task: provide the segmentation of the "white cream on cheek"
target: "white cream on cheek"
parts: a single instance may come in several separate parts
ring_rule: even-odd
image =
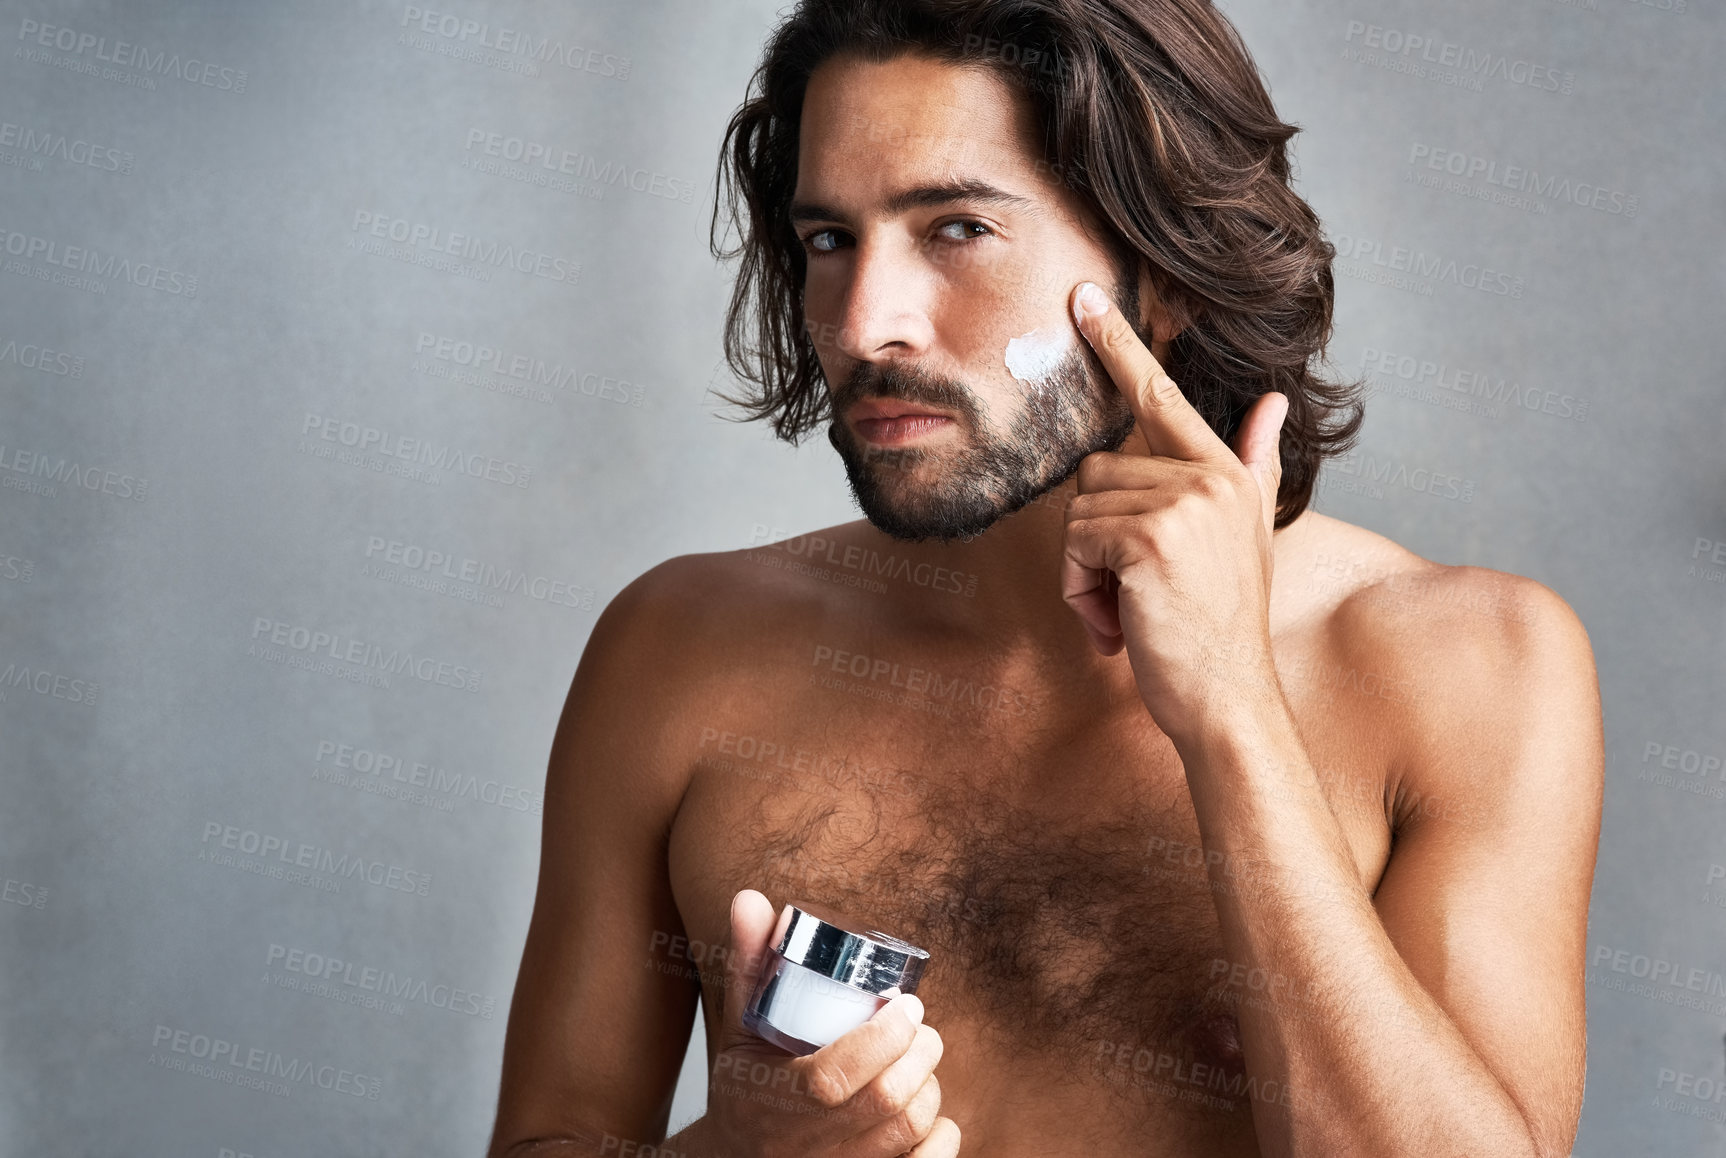
[[[1004,361],[1009,373],[1018,381],[1043,385],[1072,345],[1067,326],[1053,329],[1035,329],[1009,340],[1005,350]]]

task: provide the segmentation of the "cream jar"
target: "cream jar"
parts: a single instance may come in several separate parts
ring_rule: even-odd
[[[821,907],[787,902],[769,940],[769,949],[742,1017],[744,1026],[766,1041],[797,1055],[809,1054],[865,1022],[895,995],[915,992],[929,958],[927,951],[877,930],[859,928]]]

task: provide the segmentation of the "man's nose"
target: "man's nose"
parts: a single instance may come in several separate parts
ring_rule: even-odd
[[[929,308],[930,280],[910,253],[900,254],[887,245],[858,245],[837,326],[836,341],[840,354],[864,362],[920,356],[928,350],[935,336]]]

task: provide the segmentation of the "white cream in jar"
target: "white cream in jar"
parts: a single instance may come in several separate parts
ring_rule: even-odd
[[[915,992],[930,955],[925,950],[874,929],[859,929],[830,911],[803,903],[785,904],[769,942],[769,949],[742,1018],[744,1026],[766,1041],[797,1055],[811,1053],[865,1022],[894,995]]]

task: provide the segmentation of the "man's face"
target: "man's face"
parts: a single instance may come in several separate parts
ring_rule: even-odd
[[[843,56],[824,63],[810,78],[801,120],[799,167],[791,220],[806,255],[805,320],[833,399],[831,434],[863,513],[881,530],[902,540],[973,536],[1067,478],[1086,454],[1117,448],[1133,428],[1132,412],[1073,325],[1069,304],[1071,288],[1083,279],[1098,282],[1133,318],[1140,286],[1124,276],[1075,197],[1039,167],[1039,138],[1028,105],[993,74],[908,55],[873,63]]]

